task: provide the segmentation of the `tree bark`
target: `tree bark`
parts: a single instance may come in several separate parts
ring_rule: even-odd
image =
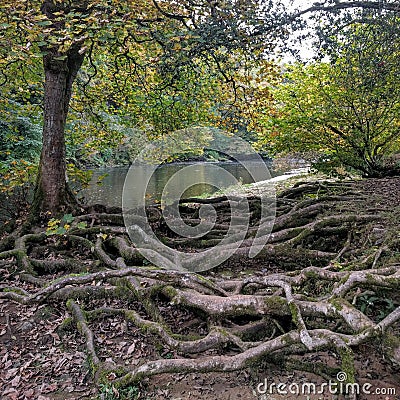
[[[44,110],[43,143],[33,204],[31,212],[34,218],[44,213],[56,214],[67,210],[76,202],[73,195],[68,186],[66,177],[65,127],[72,91],[72,86],[84,59],[84,54],[79,54],[80,46],[70,47],[66,55],[60,54],[57,49],[49,50],[43,58],[45,76],[44,93]]]

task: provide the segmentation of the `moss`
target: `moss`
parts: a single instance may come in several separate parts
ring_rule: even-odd
[[[21,295],[25,295],[25,294],[22,289],[16,288],[5,288],[2,290],[4,293],[9,292],[15,293]]]
[[[389,277],[385,277],[385,281],[388,286],[397,287],[398,287],[399,283],[399,278],[397,277],[393,277],[387,276]]]
[[[37,321],[47,321],[49,320],[57,314],[57,310],[55,308],[48,306],[45,307],[37,310],[33,316],[34,320]]]
[[[310,270],[311,271],[307,271],[305,275],[308,278],[315,279],[319,279],[319,278],[318,274],[314,271]]]
[[[296,344],[296,341],[292,339],[289,335],[283,335],[281,338],[282,343],[283,343],[287,346],[289,346],[293,344]]]
[[[346,383],[355,383],[355,371],[354,356],[353,352],[350,348],[346,347],[339,347],[338,350],[341,360],[341,371],[346,373]]]
[[[122,377],[128,373],[128,370],[122,366],[118,366],[114,367],[106,364],[98,365],[94,363],[92,357],[88,354],[86,361],[89,371],[95,379],[98,384],[110,384],[110,375],[113,374],[117,378]]]
[[[74,324],[73,325],[73,321],[72,317],[67,317],[59,326],[57,330],[60,330],[62,332],[67,331],[72,329]]]
[[[32,266],[27,256],[26,251],[18,249],[14,251],[14,255],[16,258],[17,263],[18,267],[25,271],[25,272],[35,276],[37,275]]]
[[[70,310],[71,310],[72,306],[73,299],[68,299],[66,303],[66,307]]]
[[[343,310],[343,304],[342,304],[345,300],[338,298],[334,298],[329,300],[329,302],[339,311]]]
[[[141,379],[143,375],[144,374],[140,373],[133,375],[129,373],[127,373],[123,376],[122,376],[117,380],[113,383],[116,388],[124,388],[136,383],[138,383]]]
[[[268,296],[270,297],[265,297],[264,301],[269,313],[274,315],[282,315],[286,314],[290,311],[290,307],[285,299],[279,296]]]
[[[116,294],[118,298],[130,298],[128,297],[132,294],[131,293],[127,288],[122,285],[119,284],[115,286],[114,290],[113,290],[115,294]]]
[[[392,334],[388,333],[386,333],[383,339],[383,342],[385,346],[391,347],[395,347],[400,346],[400,338]]]
[[[109,383],[109,378],[107,377],[111,374],[115,374],[117,378],[123,377],[128,372],[126,368],[122,366],[120,366],[109,368],[105,367],[100,369],[100,367],[98,366],[94,366],[94,368],[98,371],[97,376],[97,378],[98,382]],[[88,360],[89,362],[90,357],[89,355]]]
[[[152,344],[160,357],[165,358],[162,354],[165,353],[166,348],[164,344],[160,342],[154,340]]]
[[[100,371],[100,367],[93,362],[92,356],[88,355],[87,356],[86,361],[88,369],[90,373],[94,378],[99,371]],[[98,380],[98,375],[97,378]]]
[[[218,327],[218,334],[219,332],[222,336],[227,337],[229,337],[230,336],[227,330],[223,329],[222,327]]]
[[[22,250],[15,250],[14,254],[16,258],[18,263],[21,262],[22,262],[23,258],[26,256],[26,252]]]
[[[210,285],[214,286],[213,282],[207,278],[203,276],[202,275],[196,274],[196,278],[200,281]]]
[[[180,341],[194,341],[202,339],[202,336],[194,334],[183,335],[179,334],[170,333],[170,336],[174,339]],[[226,336],[228,334],[224,331],[220,330],[220,333],[224,335],[224,332]]]
[[[296,324],[300,323],[299,322],[299,316],[298,309],[295,304],[296,303],[291,302],[288,304],[292,317],[292,321]]]
[[[373,274],[371,274],[367,273],[365,276],[366,280],[368,284],[375,284],[376,282],[376,276],[375,278]]]
[[[57,283],[69,278],[79,277],[84,276],[90,274],[87,272],[83,272],[81,273],[73,273],[66,275],[63,276],[47,283],[45,286],[46,287]]]
[[[349,273],[347,274],[343,277],[341,279],[339,282],[339,285],[342,285],[346,283],[349,278],[351,274]]]
[[[43,189],[39,183],[41,180],[41,168],[38,169],[38,174],[36,182],[36,185],[34,193],[34,198],[30,209],[29,216],[29,222],[33,224],[37,222],[40,218],[40,214],[42,210],[42,205],[44,198],[44,193]]]
[[[174,287],[170,286],[163,286],[162,289],[162,293],[168,297],[170,299],[171,299],[177,296],[178,294],[177,290]]]
[[[138,326],[143,333],[158,333],[157,329],[153,326],[153,322],[143,322],[139,324],[136,323],[135,315],[134,311],[127,311],[125,314],[126,318]]]
[[[395,355],[396,351],[396,350],[400,349],[400,338],[390,333],[386,333],[383,337],[383,350],[390,360],[394,358],[399,356]],[[395,360],[397,364],[400,360]]]
[[[76,331],[76,327],[72,318],[70,317],[69,317],[65,319],[64,320],[57,328],[56,331],[60,338],[61,338],[65,335],[71,332],[75,332]],[[62,341],[61,346],[64,350],[64,345]]]
[[[154,266],[156,265],[149,264],[147,265],[142,265],[144,266],[140,269],[147,270],[151,271],[160,270],[160,267]]]

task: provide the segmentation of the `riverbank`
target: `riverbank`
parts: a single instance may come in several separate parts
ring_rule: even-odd
[[[257,182],[245,184],[241,183],[231,186],[213,193],[204,193],[197,197],[202,199],[219,197],[224,195],[245,196],[261,195],[265,192],[269,191],[272,188],[278,194],[282,191],[291,187],[299,182],[310,182],[318,180],[330,181],[333,182],[338,180],[319,173],[311,173],[309,167],[303,167],[301,168],[292,169],[278,176],[272,177],[269,179]]]

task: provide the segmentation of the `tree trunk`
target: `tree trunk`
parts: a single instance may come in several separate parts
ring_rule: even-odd
[[[67,55],[62,55],[56,50],[48,52],[43,59],[45,76],[44,95],[44,117],[42,149],[36,186],[31,214],[35,218],[46,213],[53,215],[66,211],[76,202],[72,193],[68,187],[66,179],[65,127],[71,96],[73,83],[84,59],[84,55],[79,53],[79,45],[74,48],[70,48]]]

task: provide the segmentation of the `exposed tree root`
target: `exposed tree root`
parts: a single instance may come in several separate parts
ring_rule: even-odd
[[[6,272],[1,283],[0,299],[7,299],[26,305],[49,304],[66,306],[83,340],[97,382],[111,381],[117,386],[126,386],[147,376],[169,372],[189,372],[232,371],[255,365],[263,358],[280,354],[289,360],[292,355],[333,348],[340,357],[340,368],[346,372],[349,382],[358,379],[352,360],[352,348],[368,341],[391,339],[386,341],[385,353],[395,363],[400,364],[400,341],[393,339],[392,329],[398,329],[400,317],[399,295],[400,277],[400,261],[396,257],[399,247],[396,226],[388,213],[369,213],[367,207],[358,208],[365,200],[363,193],[357,193],[353,183],[338,184],[316,182],[312,184],[301,184],[283,193],[278,199],[277,217],[271,234],[261,252],[251,262],[247,257],[256,232],[272,222],[268,219],[261,220],[259,210],[260,198],[249,197],[249,222],[244,239],[231,258],[215,270],[199,274],[185,271],[185,267],[198,263],[202,256],[202,250],[219,243],[229,229],[229,209],[226,198],[180,200],[182,219],[192,225],[200,224],[199,209],[203,204],[214,205],[220,212],[213,229],[201,238],[185,240],[169,229],[160,209],[154,207],[149,211],[160,239],[171,246],[171,252],[160,252],[159,261],[165,263],[166,269],[149,265],[141,253],[143,249],[135,248],[126,235],[121,215],[91,209],[89,214],[78,216],[66,235],[48,237],[44,232],[29,233],[1,242],[0,269]],[[174,356],[169,359],[141,359],[138,365],[107,361],[99,342],[98,325],[109,318],[119,318],[124,324],[140,330],[154,346],[168,349]],[[373,291],[377,298],[391,296],[391,306],[378,316],[373,306],[361,302],[364,291]],[[174,249],[189,249],[192,255],[187,265],[176,265]],[[236,245],[234,232],[233,238],[222,251],[230,251]],[[159,245],[147,238],[156,254]],[[77,227],[81,221],[89,222],[87,228]],[[378,232],[377,225],[388,227]],[[187,325],[178,321],[185,316]],[[146,238],[147,232],[136,230]]]

